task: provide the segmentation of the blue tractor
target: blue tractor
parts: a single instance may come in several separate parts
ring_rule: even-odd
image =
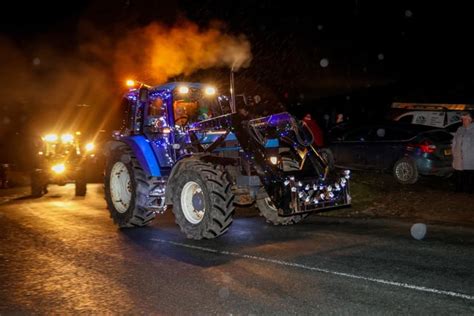
[[[115,139],[106,144],[105,196],[112,219],[120,227],[140,227],[149,224],[158,213],[163,213],[170,204],[177,223],[186,236],[193,239],[214,238],[224,234],[232,223],[235,205],[248,205],[255,203],[260,213],[270,223],[276,225],[287,225],[299,222],[311,213],[349,206],[351,201],[348,182],[351,172],[331,170],[317,149],[313,147],[310,133],[289,114],[285,112],[251,120],[246,111],[236,111],[231,98],[217,94],[215,88],[198,83],[175,82],[154,87],[141,84],[127,93],[123,100],[123,128],[113,134]]]

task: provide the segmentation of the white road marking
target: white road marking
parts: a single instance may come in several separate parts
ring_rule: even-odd
[[[225,251],[203,247],[181,243],[162,239],[150,239],[153,241],[170,244],[177,246],[194,249],[217,254],[237,257],[261,261],[291,267],[304,269],[312,271],[340,276],[354,279],[358,279],[376,283],[406,288],[418,291],[425,292],[454,297],[461,298],[474,301],[474,296],[457,292],[442,290],[409,284],[368,277],[361,276],[343,272],[333,271],[321,268],[291,262],[268,258],[257,256]]]

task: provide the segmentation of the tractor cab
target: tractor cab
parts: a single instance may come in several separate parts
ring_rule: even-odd
[[[77,139],[70,133],[59,136],[56,134],[49,134],[42,137],[39,147],[38,155],[46,159],[51,160],[63,160],[76,159],[80,154],[80,147]]]

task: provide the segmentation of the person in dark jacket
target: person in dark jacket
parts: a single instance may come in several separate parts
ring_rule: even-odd
[[[474,126],[473,121],[474,115],[474,111],[468,111],[463,114],[461,118],[463,124],[459,127],[454,136],[452,145],[453,163],[453,167],[455,170],[455,190],[458,192],[463,192],[474,193]]]

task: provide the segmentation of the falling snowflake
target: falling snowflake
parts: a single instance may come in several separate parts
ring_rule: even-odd
[[[378,54],[377,58],[380,60],[384,60],[384,54],[380,53],[381,54]]]
[[[35,66],[39,66],[41,62],[40,58],[37,57],[33,59],[33,65]]]
[[[411,18],[413,14],[411,10],[406,10],[405,13],[405,17],[410,18]]]
[[[427,228],[426,224],[422,223],[415,223],[417,224],[413,224],[410,230],[412,237],[417,240],[421,240],[425,238],[427,232]]]
[[[320,32],[323,28],[323,25],[318,25],[317,28]]]
[[[321,58],[320,65],[321,67],[326,68],[329,64],[329,62],[327,58],[323,58],[322,60]]]

